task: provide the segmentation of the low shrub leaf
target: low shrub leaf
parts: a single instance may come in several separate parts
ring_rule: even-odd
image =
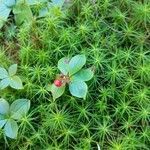
[[[5,99],[1,98],[0,101],[0,114],[7,114],[9,110],[9,104]]]
[[[13,76],[12,78],[11,76],[10,85],[11,87],[15,89],[23,89],[22,81],[21,80],[18,76]]]
[[[8,70],[8,72],[10,76],[14,76],[16,74],[17,70],[17,64],[14,64],[10,66]]]
[[[71,80],[76,81],[90,81],[88,80],[92,79],[93,75],[94,75],[94,72],[90,69],[92,68],[87,68],[89,69],[83,69],[78,72],[71,77]]]
[[[6,122],[4,129],[6,136],[12,138],[12,139],[16,139],[17,137],[18,130],[18,126],[16,122],[17,121],[15,121],[11,119],[7,120],[7,124]]]
[[[76,96],[76,97],[85,99],[87,92],[88,88],[86,83],[82,81],[74,81],[70,83],[69,86],[70,93],[74,96]]]
[[[69,63],[69,74],[70,76],[74,74],[80,70],[85,64],[86,63],[86,59],[85,55],[77,55],[73,57],[72,58]]]
[[[62,73],[65,75],[67,75],[69,70],[69,58],[65,57],[63,58],[58,61],[58,68],[61,72]]]
[[[3,79],[8,77],[8,73],[6,69],[0,67],[0,79]]]
[[[65,86],[58,87],[53,84],[52,83],[51,89],[52,95],[54,100],[58,98],[63,94],[65,90]]]
[[[11,118],[18,120],[19,120],[25,115],[27,115],[25,114],[29,111],[30,107],[30,101],[26,99],[19,99],[15,101],[11,104],[10,108]]]

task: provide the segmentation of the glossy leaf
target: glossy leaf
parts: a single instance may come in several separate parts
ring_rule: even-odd
[[[70,76],[76,73],[84,66],[86,62],[86,58],[85,55],[77,55],[75,56],[70,60],[69,65],[69,72]]]
[[[27,115],[25,114],[29,111],[30,107],[30,101],[26,99],[19,99],[15,101],[11,104],[10,108],[11,118],[19,120],[25,115]]]
[[[0,79],[3,79],[8,77],[8,73],[6,69],[0,67]]]
[[[9,86],[10,82],[10,79],[8,78],[6,78],[0,81],[0,88],[1,90],[4,89]]]
[[[7,124],[6,122],[4,129],[5,133],[6,136],[12,138],[12,139],[16,139],[17,137],[18,130],[18,126],[16,122],[17,121],[15,121],[11,119],[7,120]]]
[[[65,86],[57,87],[53,84],[51,85],[51,89],[52,95],[54,100],[58,98],[63,94],[65,90]]]
[[[66,0],[52,0],[52,2],[53,6],[62,7],[65,1]]]
[[[13,76],[12,78],[11,76],[10,85],[11,87],[15,89],[23,89],[22,81],[21,80],[18,76]]]
[[[17,70],[17,64],[14,64],[10,66],[8,70],[8,72],[10,76],[14,76],[16,74]]]
[[[81,81],[74,81],[70,83],[69,86],[70,93],[74,96],[81,98],[84,98],[85,100],[88,88],[85,82]]]
[[[7,18],[8,18],[11,11],[12,10],[8,7],[6,5],[4,0],[1,0],[0,3],[0,28],[2,28],[4,24],[7,20]]]
[[[74,81],[90,81],[88,80],[92,79],[93,75],[94,75],[94,72],[90,69],[92,68],[87,68],[89,69],[83,69],[78,72],[72,76],[71,80]]]
[[[33,16],[30,6],[28,4],[24,3],[20,2],[22,3],[17,3],[14,8],[13,11],[13,12],[15,16],[15,20],[17,25],[20,25],[24,23],[24,22],[28,22],[29,23],[33,20]]]
[[[5,99],[1,98],[0,101],[0,114],[7,114],[9,111],[9,104]]]
[[[3,0],[6,2],[4,2],[7,7],[11,7],[15,5],[16,1],[14,0]]]
[[[6,124],[7,120],[8,119],[5,119],[4,115],[0,114],[0,128],[1,128]]]
[[[39,12],[39,17],[38,15],[39,18],[47,16],[47,15],[49,11],[47,7],[43,8],[41,8]]]
[[[69,70],[69,58],[65,57],[63,58],[58,61],[58,68],[61,72],[62,73],[65,75],[67,75]]]

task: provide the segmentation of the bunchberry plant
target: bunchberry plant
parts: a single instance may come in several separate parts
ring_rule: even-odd
[[[54,100],[58,98],[64,93],[66,85],[67,83],[69,86],[69,90],[72,95],[77,97],[85,99],[88,89],[87,85],[85,82],[85,81],[89,81],[93,76],[94,75],[93,68],[89,68],[85,69],[81,68],[85,65],[86,61],[86,56],[84,55],[77,55],[71,58],[72,59],[65,57],[63,58],[58,61],[58,69],[62,72],[56,78],[56,79],[53,84],[49,87],[47,88],[51,91]]]
[[[15,101],[10,105],[9,104],[5,99],[1,98],[0,101],[0,128],[4,128],[4,134],[8,137],[13,139],[17,138],[18,130],[19,127],[18,126],[17,121],[20,121],[27,113],[30,108],[30,100],[24,99],[19,99]]]
[[[8,71],[4,68],[0,67],[0,80],[1,78],[0,84],[0,88],[1,90],[9,86],[15,89],[23,89],[22,80],[21,82],[20,76],[19,78],[16,74],[17,70],[17,64],[15,64],[11,65],[8,69]]]

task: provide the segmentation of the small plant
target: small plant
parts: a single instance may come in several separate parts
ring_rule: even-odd
[[[10,105],[9,104],[6,100],[1,98],[0,101],[0,128],[3,128],[4,126],[4,132],[7,137],[14,139],[17,137],[18,131],[18,127],[19,129],[17,122],[18,121],[20,121],[27,113],[30,107],[30,101],[26,99],[19,99],[15,101]]]
[[[0,66],[0,80],[1,78],[0,85],[0,89],[3,89],[9,86],[15,89],[23,89],[23,87],[21,79],[16,75],[17,69],[17,64],[14,64],[10,66],[8,70],[8,72],[5,68],[1,68]]]
[[[47,0],[1,0],[0,3],[0,28],[2,28],[5,23],[10,15],[11,11],[13,14],[13,15],[16,25],[20,25],[24,23],[30,23],[34,20],[34,16],[33,11],[31,8],[36,5],[41,7],[42,5],[45,6],[41,8],[38,13],[39,15],[35,17],[38,18],[45,17],[53,7],[59,7],[61,8],[64,2],[64,0],[53,0],[50,2]]]
[[[94,73],[92,68],[84,69],[81,68],[85,65],[86,61],[86,59],[85,55],[77,55],[72,58],[71,59],[66,57],[63,58],[58,61],[58,69],[62,72],[56,78],[53,84],[49,87],[48,86],[48,90],[50,90],[53,96],[53,98],[54,100],[58,98],[63,94],[65,90],[66,84],[69,84],[69,90],[72,95],[77,97],[85,99],[88,90],[87,83],[86,85],[85,81],[88,81],[93,77]]]

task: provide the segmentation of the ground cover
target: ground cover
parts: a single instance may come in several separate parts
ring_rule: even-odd
[[[19,128],[17,139],[12,139],[4,137],[4,130],[0,128],[0,149],[21,150],[97,150],[99,145],[102,150],[148,150],[150,147],[150,2],[145,0],[87,0],[74,0],[64,9],[56,8],[47,16],[39,19],[33,20],[31,24],[24,24],[21,26],[13,26],[14,20],[10,19],[3,27],[0,32],[0,67],[8,68],[12,64],[18,64],[17,74],[21,79],[23,83],[24,89],[16,90],[9,87],[0,91],[0,97],[5,99],[11,104],[15,99],[25,98],[31,101],[30,109],[26,116],[18,121]],[[60,72],[57,66],[58,61],[63,57],[72,57],[79,54],[86,56],[86,68],[93,66],[95,71],[92,79],[87,82],[88,88],[88,92],[85,99],[75,97],[71,95],[67,88],[62,96],[55,100],[53,98],[51,92],[47,89],[47,85],[52,84],[57,76]],[[34,7],[35,15],[38,8]]]

